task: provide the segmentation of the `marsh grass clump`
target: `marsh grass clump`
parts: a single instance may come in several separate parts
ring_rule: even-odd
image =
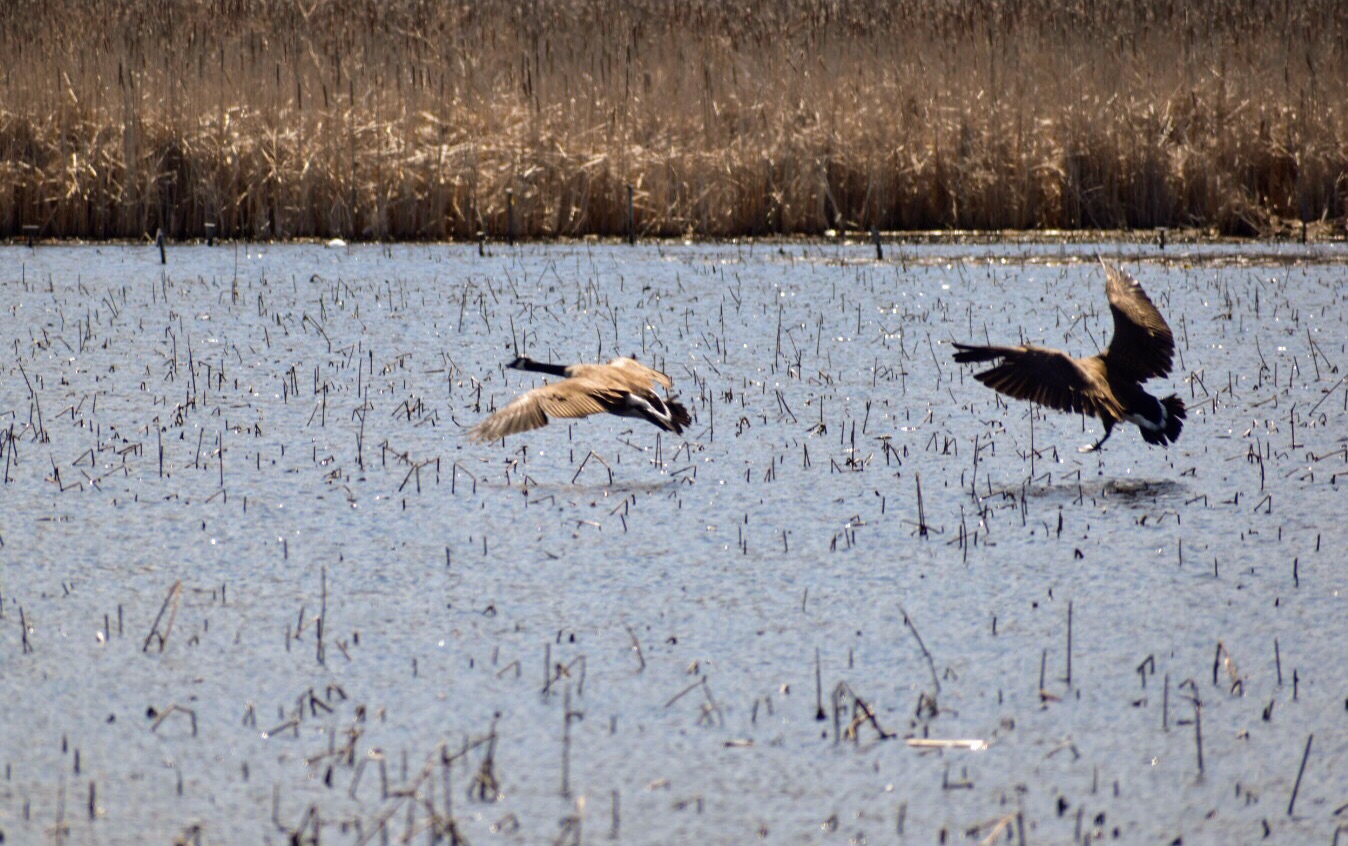
[[[45,237],[205,237],[208,223],[222,236],[432,239],[501,236],[645,235],[817,233],[830,229],[1211,227],[1226,234],[1265,233],[1294,222],[1339,221],[1348,202],[1348,68],[1341,60],[1348,9],[1332,0],[1280,5],[1139,0],[1103,8],[1079,1],[952,4],[935,0],[741,0],[732,3],[583,0],[544,3],[323,0],[307,5],[245,0],[53,0],[0,7],[0,47],[8,58],[0,87],[0,233],[15,238],[32,225]]]

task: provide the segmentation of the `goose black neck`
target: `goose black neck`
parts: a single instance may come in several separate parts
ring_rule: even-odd
[[[566,366],[557,364],[539,362],[522,356],[517,358],[508,365],[510,368],[542,373],[557,376],[566,376]]]

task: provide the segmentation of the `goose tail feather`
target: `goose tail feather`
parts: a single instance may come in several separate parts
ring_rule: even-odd
[[[1183,423],[1187,416],[1185,404],[1174,394],[1163,399],[1162,403],[1166,411],[1166,424],[1165,433],[1168,440],[1172,442],[1178,440],[1183,427]]]
[[[678,402],[670,400],[666,403],[669,413],[669,424],[667,428],[676,434],[682,434],[685,427],[691,425],[691,417],[685,406]]]
[[[1155,445],[1166,446],[1170,443],[1177,441],[1182,431],[1187,412],[1183,401],[1174,395],[1172,395],[1160,400],[1161,415],[1159,420],[1149,421],[1152,425],[1139,425],[1139,430],[1146,442]]]

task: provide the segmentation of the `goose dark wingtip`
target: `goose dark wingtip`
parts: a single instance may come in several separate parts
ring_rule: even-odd
[[[1014,351],[1009,348],[995,346],[963,344],[958,342],[951,342],[956,349],[952,359],[958,363],[972,363],[990,361],[1004,357],[1009,353]]]

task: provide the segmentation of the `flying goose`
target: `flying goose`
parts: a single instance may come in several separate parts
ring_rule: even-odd
[[[550,417],[580,418],[604,412],[623,417],[641,418],[665,430],[680,434],[692,419],[683,404],[661,398],[653,389],[657,383],[668,389],[674,385],[671,378],[630,358],[614,358],[606,364],[582,363],[567,366],[538,362],[521,355],[508,364],[510,368],[565,377],[562,381],[535,388],[521,395],[470,430],[469,437],[476,442],[491,441],[546,425]]]
[[[1086,358],[1073,358],[1058,350],[1029,345],[1015,347],[956,344],[955,362],[1001,361],[994,368],[975,374],[975,378],[1006,396],[1033,401],[1057,410],[1077,412],[1101,418],[1105,433],[1096,443],[1078,449],[1084,453],[1099,449],[1110,435],[1115,424],[1126,421],[1137,425],[1146,443],[1164,446],[1178,439],[1186,416],[1185,405],[1175,394],[1159,400],[1140,387],[1148,379],[1169,374],[1175,345],[1170,327],[1139,284],[1125,272],[1101,261],[1107,276],[1106,290],[1114,320],[1114,334],[1106,351]]]

